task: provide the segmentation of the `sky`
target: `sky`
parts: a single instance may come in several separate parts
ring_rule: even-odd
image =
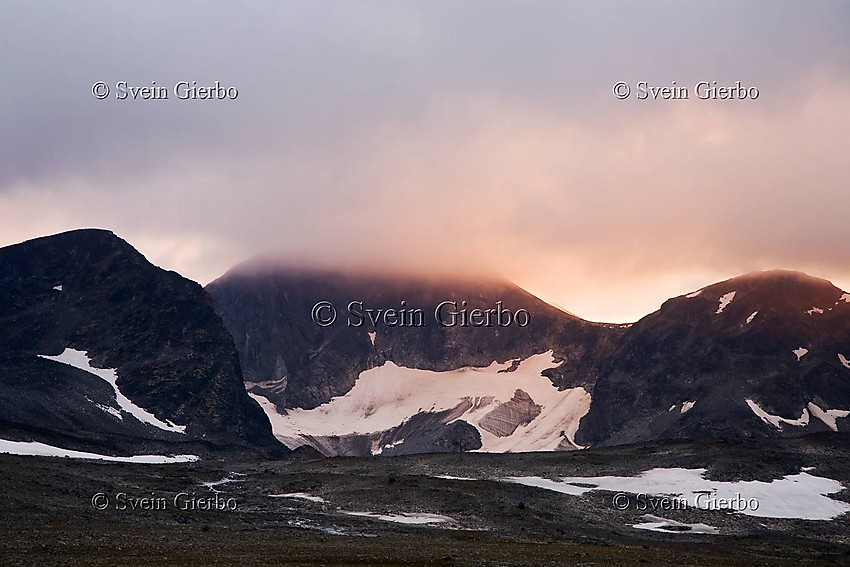
[[[749,271],[776,268],[802,270],[850,289],[850,4],[843,2],[516,2],[470,1],[231,2],[2,2],[0,17],[0,246],[79,227],[106,227],[133,244],[153,262],[205,284],[251,256],[272,254],[296,266],[504,275],[548,301],[593,321],[630,322],[657,309],[664,300]],[[178,100],[171,89],[178,80],[237,87],[236,100]],[[758,88],[757,100],[698,100],[693,88],[699,80]],[[114,91],[118,82],[167,87],[169,100],[117,100]],[[637,100],[639,81],[658,86],[687,86],[688,100]],[[620,101],[611,90],[621,80],[632,87],[632,96]],[[102,80],[112,89],[105,100],[94,98],[91,85]]]

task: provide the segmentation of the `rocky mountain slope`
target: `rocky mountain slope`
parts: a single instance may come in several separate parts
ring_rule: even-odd
[[[235,338],[250,391],[262,402],[274,423],[277,414],[299,409],[311,410],[349,393],[365,370],[379,372],[368,393],[363,392],[359,412],[369,413],[369,407],[388,404],[394,407],[396,423],[382,422],[379,430],[363,430],[359,424],[346,422],[316,438],[315,434],[300,440],[331,454],[387,453],[477,449],[488,444],[486,436],[513,434],[521,423],[530,424],[541,412],[535,404],[524,403],[535,376],[516,371],[522,360],[551,351],[551,358],[535,372],[554,399],[560,390],[584,389],[595,376],[595,365],[606,358],[603,354],[623,331],[620,326],[589,323],[551,306],[509,282],[377,277],[323,272],[299,272],[250,263],[236,268],[207,287],[220,315]],[[405,401],[382,399],[386,384],[396,381],[397,373],[389,371],[392,367],[428,371],[434,376],[466,367],[489,367],[495,360],[505,365],[490,372],[507,383],[497,398],[494,388],[467,387],[461,382],[435,395],[440,399],[424,399],[413,378],[408,382],[416,393],[401,395]],[[497,304],[514,314],[525,309],[529,320],[499,325],[494,317],[490,326],[445,326],[459,321],[448,314],[451,310],[496,309]],[[392,326],[393,321],[362,321],[358,314],[367,310],[422,310],[422,325]],[[314,306],[323,300],[334,306],[339,316],[333,325],[322,327],[311,318]],[[566,426],[552,424],[546,435],[548,449],[570,444]],[[442,311],[442,325],[435,319],[435,309],[447,300],[457,305]],[[563,407],[562,417],[572,416],[579,408]],[[351,316],[347,306],[352,302],[362,303]],[[481,417],[481,426],[469,427]]]
[[[789,436],[822,431],[846,431],[850,397],[850,296],[826,281],[795,272],[776,271],[749,274],[667,301],[660,310],[629,326],[589,323],[548,305],[506,282],[430,281],[288,270],[245,264],[207,287],[239,350],[250,391],[268,413],[279,438],[292,447],[306,443],[327,454],[381,454],[469,450],[500,451],[551,450],[677,438],[735,438]],[[434,306],[445,300],[467,301],[469,307],[489,308],[498,302],[511,309],[526,309],[532,317],[529,326],[443,327],[430,319]],[[421,327],[393,327],[381,321],[350,327],[346,307],[353,300],[375,309],[422,308],[427,324]],[[340,317],[332,326],[321,326],[313,320],[311,310],[322,300],[334,305]]]
[[[850,407],[850,295],[828,282],[802,273],[777,270],[747,274],[665,302],[660,309],[629,328],[602,367],[593,391],[593,402],[576,438],[585,443],[627,443],[641,440],[671,438],[775,436],[834,430],[850,431],[850,421],[844,420]]]
[[[215,450],[225,448],[280,451],[264,414],[244,391],[239,361],[231,338],[212,308],[209,297],[198,284],[149,263],[138,251],[110,232],[99,230],[77,230],[0,249],[0,407],[0,438],[11,441],[35,441],[65,448],[115,454]]]

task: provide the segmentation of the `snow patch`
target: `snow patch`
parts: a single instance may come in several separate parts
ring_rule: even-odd
[[[714,535],[719,534],[718,528],[701,523],[691,524],[682,523],[677,521],[665,519],[654,515],[646,514],[641,518],[645,522],[632,525],[633,528],[666,533],[688,533],[707,534]]]
[[[357,516],[378,519],[384,521],[412,525],[422,525],[449,522],[454,521],[450,517],[433,514],[419,513],[380,514],[369,512],[341,511],[341,513],[353,516]]]
[[[850,360],[848,360],[845,356],[838,352],[838,356],[839,360],[843,366],[850,369]]]
[[[701,289],[694,292],[690,293],[685,296],[687,298],[693,298],[697,297],[702,293],[703,289]]]
[[[850,511],[850,504],[827,497],[844,489],[843,485],[835,480],[811,475],[803,472],[767,482],[759,481],[715,481],[704,478],[707,469],[655,468],[633,477],[603,476],[595,477],[565,477],[557,481],[533,477],[512,477],[506,481],[579,496],[589,491],[599,490],[681,498],[698,509],[705,509],[712,505],[729,504],[725,508],[748,516],[816,520],[831,520]],[[759,506],[742,506],[734,504],[733,500],[742,498],[746,500],[755,499]]]
[[[815,314],[823,314],[824,310],[820,308],[816,307],[812,307],[812,308],[806,311],[806,313],[810,315]]]
[[[312,443],[312,438],[357,434],[378,435],[407,421],[422,411],[439,412],[454,410],[447,423],[463,420],[479,429],[482,441],[482,452],[512,452],[557,450],[565,445],[580,448],[574,441],[580,420],[589,410],[591,397],[582,387],[560,391],[541,372],[558,366],[551,350],[525,359],[513,372],[499,372],[510,367],[512,362],[494,363],[487,367],[468,367],[450,371],[440,372],[401,367],[389,361],[381,366],[362,372],[350,392],[312,410],[292,409],[280,414],[274,404],[261,395],[251,392],[270,419],[275,435],[290,448]],[[519,425],[511,436],[499,437],[479,426],[479,421],[500,404],[512,400],[517,389],[522,389],[542,408],[538,417],[524,425]],[[378,454],[385,449],[375,442],[372,452]]]
[[[326,503],[326,500],[320,497],[311,495],[307,493],[295,492],[296,493],[274,494],[270,494],[269,497],[272,498],[276,498],[299,499],[319,503]]]
[[[391,449],[395,447],[404,443],[406,439],[401,439],[390,443],[384,444],[382,447],[380,444],[380,439],[376,439],[372,441],[370,452],[373,456],[377,456],[382,454],[385,449]]]
[[[676,407],[676,404],[673,404],[668,410],[668,412],[672,412]]]
[[[809,423],[809,414],[808,409],[804,408],[800,418],[795,420],[784,418],[780,416],[770,414],[763,410],[757,403],[750,399],[745,401],[753,412],[766,423],[772,425],[778,429],[782,429],[781,424],[784,423],[794,426],[807,426]]]
[[[234,478],[234,476],[246,476],[236,473],[231,473],[227,476],[217,481],[211,481],[199,483],[203,486],[209,489],[215,493],[221,493],[216,487],[226,484],[243,482],[245,479]]]
[[[797,361],[800,361],[802,357],[806,355],[809,351],[809,350],[801,346],[791,352],[797,357]]]
[[[370,341],[373,346],[375,345],[376,337],[376,332],[368,332],[368,336]]]
[[[725,308],[732,302],[736,294],[736,290],[731,292],[727,293],[720,297],[718,307],[716,314],[722,313]]]
[[[680,411],[681,414],[687,413],[690,409],[692,409],[695,403],[695,401],[687,401],[682,404]]]
[[[594,489],[593,487],[583,486],[577,486],[568,482],[564,479],[558,480],[554,480],[531,476],[523,477],[509,477],[502,479],[505,482],[518,484],[552,491],[575,496],[580,496]]]
[[[86,400],[95,405],[99,409],[114,416],[115,417],[123,421],[123,414],[118,409],[95,402],[86,396]]]
[[[841,302],[842,301],[849,303],[850,303],[850,293],[844,293],[839,299],[836,303],[837,304]]]
[[[758,311],[754,311],[746,320],[746,324],[750,324],[754,319],[758,313]]]
[[[64,286],[62,285],[56,285],[58,286],[54,286],[52,289],[56,291],[61,292],[64,290]]]
[[[0,440],[0,453],[4,453],[16,455],[33,456],[61,457],[98,460],[114,462],[152,464],[164,464],[194,462],[200,460],[197,455],[176,455],[172,456],[156,455],[141,455],[125,457],[106,455],[70,450],[35,442],[24,442]]]
[[[38,355],[42,358],[62,363],[90,373],[101,378],[110,384],[114,391],[117,403],[122,410],[130,414],[140,421],[166,431],[185,434],[186,426],[176,425],[168,420],[162,421],[146,410],[137,405],[120,392],[117,383],[117,375],[115,369],[100,369],[92,367],[86,352],[66,348],[63,353],[57,356]]]
[[[819,419],[834,431],[837,432],[838,428],[836,421],[837,418],[845,418],[850,415],[850,411],[846,410],[839,410],[835,409],[829,410],[824,410],[812,402],[810,402],[807,407],[813,416]]]

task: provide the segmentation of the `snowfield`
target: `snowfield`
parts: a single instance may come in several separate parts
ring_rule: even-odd
[[[92,453],[70,450],[52,446],[37,442],[24,442],[0,440],[0,453],[28,456],[42,456],[100,460],[105,461],[129,463],[158,464],[183,463],[199,461],[199,457],[195,455],[176,455],[172,456],[156,455],[141,455],[125,457],[96,454]]]
[[[693,524],[689,524],[663,518],[648,514],[641,517],[643,523],[631,525],[633,528],[666,533],[693,533],[714,535],[719,534],[719,530],[715,527],[700,523]]]
[[[452,522],[452,518],[435,514],[413,513],[389,514],[379,514],[368,512],[341,511],[341,513],[353,516],[367,517],[389,522],[413,525],[433,524],[437,523]]]
[[[114,391],[117,403],[121,410],[131,415],[140,421],[166,431],[185,434],[185,426],[176,425],[169,421],[162,421],[146,410],[137,405],[120,392],[117,383],[117,374],[115,369],[101,369],[92,367],[86,352],[66,348],[59,356],[38,355],[42,358],[66,364],[95,375],[101,378],[111,385]],[[110,409],[115,409],[97,405],[102,410],[115,414]]]
[[[470,367],[443,372],[401,367],[391,362],[363,372],[350,392],[312,410],[296,409],[280,413],[266,397],[251,393],[269,416],[275,435],[291,448],[311,443],[311,438],[357,434],[379,434],[402,424],[418,414],[455,410],[446,423],[462,420],[476,427],[482,436],[482,452],[501,452],[544,451],[567,447],[580,448],[574,441],[580,420],[589,410],[591,397],[582,387],[560,391],[541,372],[559,365],[551,351],[526,358],[513,372],[499,372],[511,367],[512,360],[482,368]],[[480,425],[481,420],[501,405],[513,399],[518,390],[523,390],[540,409],[537,415],[524,416],[528,423],[522,423],[522,417],[511,434],[500,437]],[[381,453],[385,447],[375,446],[373,454]]]
[[[591,477],[564,477],[558,480],[552,480],[535,477],[514,477],[503,479],[506,481],[577,496],[593,490],[619,491],[635,494],[649,494],[657,496],[671,496],[684,499],[690,507],[705,509],[724,509],[751,516],[813,520],[832,520],[850,511],[850,504],[830,498],[826,495],[841,492],[844,488],[840,482],[803,472],[767,482],[759,481],[745,481],[727,482],[705,479],[706,469],[656,468],[644,472],[634,477],[607,476]],[[745,505],[737,504],[743,500],[749,503]]]

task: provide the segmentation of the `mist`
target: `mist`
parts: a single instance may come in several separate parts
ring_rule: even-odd
[[[205,284],[244,260],[261,255],[290,266],[414,274],[498,274],[586,319],[628,323],[656,309],[663,300],[748,271],[776,268],[801,270],[850,289],[850,207],[846,134],[850,129],[850,7],[841,2],[797,3],[569,3],[445,2],[257,3],[250,6],[192,3],[125,6],[94,2],[69,5],[6,2],[0,9],[0,82],[0,245],[88,225],[114,230],[156,263]],[[643,81],[658,85],[740,81],[761,91],[758,100],[618,101],[611,93],[613,83]],[[237,100],[96,100],[91,91],[93,82],[171,85],[180,80],[236,86]]]

